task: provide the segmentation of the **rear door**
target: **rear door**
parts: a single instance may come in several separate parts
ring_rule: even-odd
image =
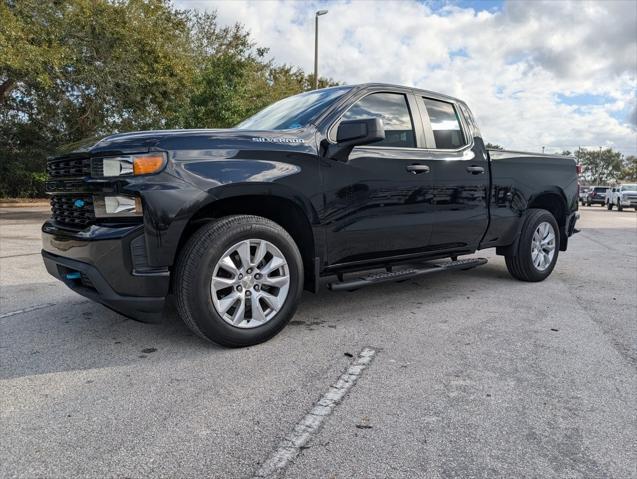
[[[489,164],[482,149],[475,146],[459,107],[451,101],[441,99],[419,96],[417,100],[422,117],[428,149],[430,172],[433,182],[433,206],[435,218],[431,233],[430,248],[436,250],[475,250],[488,226],[488,210],[487,201],[489,182]]]

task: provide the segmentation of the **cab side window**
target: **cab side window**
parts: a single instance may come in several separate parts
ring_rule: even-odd
[[[379,117],[383,120],[385,132],[385,139],[381,141],[374,143],[370,146],[401,147],[416,148],[414,129],[406,97],[402,94],[392,93],[375,93],[366,96],[354,104],[343,116],[340,120],[352,120]]]
[[[424,103],[428,114],[435,142],[435,149],[457,149],[467,144],[460,124],[460,120],[454,106],[450,103],[433,99],[423,98]]]

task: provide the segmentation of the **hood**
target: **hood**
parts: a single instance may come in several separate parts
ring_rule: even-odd
[[[313,132],[308,129],[282,130],[247,130],[231,128],[232,129],[189,129],[144,131],[114,134],[106,136],[89,138],[60,148],[56,153],[55,157],[65,157],[112,154],[125,154],[145,152],[154,149],[198,149],[233,148],[251,146],[257,148],[277,148],[294,149],[298,147],[307,148],[313,141]]]

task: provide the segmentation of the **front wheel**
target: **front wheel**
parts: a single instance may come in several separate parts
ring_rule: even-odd
[[[227,347],[242,347],[261,343],[276,335],[288,322],[295,313],[302,292],[303,264],[297,245],[287,232],[279,225],[263,217],[235,214],[204,225],[189,239],[178,257],[174,287],[179,315],[190,329],[201,337]]]
[[[523,281],[534,282],[542,281],[551,274],[557,261],[559,250],[559,230],[556,220],[550,212],[540,209],[530,209],[523,224],[517,247],[511,254],[504,257],[508,271],[515,278]]]
[[[607,208],[609,211],[613,209],[613,204],[609,201],[606,206],[607,206]]]
[[[617,210],[621,212],[622,210],[623,212],[623,206],[621,204],[619,198],[617,201]]]

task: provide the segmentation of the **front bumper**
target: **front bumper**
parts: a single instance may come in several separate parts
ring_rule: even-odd
[[[147,322],[156,322],[162,319],[166,298],[168,294],[170,278],[168,268],[150,268],[144,261],[145,256],[143,227],[139,225],[117,228],[106,228],[94,227],[88,240],[85,234],[81,237],[74,233],[58,228],[50,221],[43,225],[42,231],[43,246],[42,255],[47,271],[74,291],[131,318]]]

